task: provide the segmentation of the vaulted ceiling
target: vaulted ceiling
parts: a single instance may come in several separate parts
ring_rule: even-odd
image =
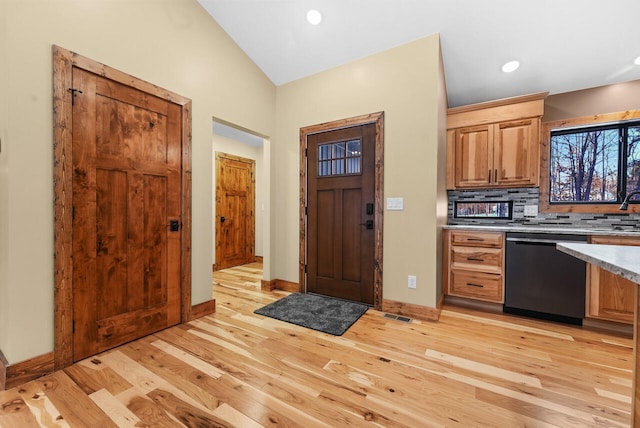
[[[552,94],[640,79],[640,66],[633,63],[640,55],[640,0],[304,0],[197,0],[207,11],[277,86],[435,33],[440,33],[450,107],[549,90]],[[305,18],[309,9],[317,9],[324,15],[321,24],[313,27]],[[501,72],[502,64],[512,60],[519,60],[520,68],[511,73]]]

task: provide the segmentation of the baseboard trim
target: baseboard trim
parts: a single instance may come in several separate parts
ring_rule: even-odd
[[[7,369],[9,365],[8,362],[5,357],[1,350],[0,351],[0,391],[6,390],[7,376]]]
[[[49,353],[21,362],[15,364],[9,365],[5,357],[0,353],[0,390],[7,390],[43,376],[54,372],[54,356],[53,352]]]
[[[261,280],[261,290],[269,292],[274,290],[275,288],[275,280]]]
[[[294,282],[278,279],[271,280],[261,280],[261,291],[269,291],[280,290],[288,292],[301,292],[299,284]]]
[[[445,301],[446,303],[454,306],[458,306],[492,313],[503,313],[503,303],[496,303],[464,298],[455,296],[447,295]]]
[[[295,292],[300,292],[300,287],[298,283],[288,281],[279,279],[273,281],[275,281],[275,289],[294,293]]]
[[[435,308],[385,299],[383,299],[382,306],[382,311],[394,314],[401,315],[416,319],[432,321],[438,321],[441,313],[441,300],[438,308]]]
[[[217,300],[214,299],[192,306],[189,317],[189,321],[205,316],[209,315],[215,312],[216,308],[216,301]]]
[[[263,263],[263,256],[254,256],[254,258],[253,262]],[[214,272],[218,270],[227,269],[225,268],[218,268],[216,264],[214,264],[216,263],[212,264],[212,272]],[[250,261],[249,263],[251,263]]]
[[[623,336],[633,338],[633,325],[612,321],[602,320],[590,318],[584,318],[582,323],[583,328],[587,328],[593,330],[604,331],[610,333],[618,334]]]

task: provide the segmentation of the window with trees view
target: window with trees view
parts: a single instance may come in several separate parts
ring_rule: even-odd
[[[576,129],[551,131],[549,143],[550,147],[549,170],[550,183],[549,188],[549,203],[554,204],[587,204],[620,203],[628,192],[640,191],[640,120],[635,122],[610,124]],[[633,200],[640,200],[637,196]]]

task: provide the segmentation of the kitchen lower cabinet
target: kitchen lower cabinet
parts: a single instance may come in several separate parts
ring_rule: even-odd
[[[634,322],[635,295],[637,284],[623,278],[597,266],[588,264],[587,276],[586,317],[631,324]],[[593,244],[624,245],[640,246],[640,238],[633,237],[591,236],[588,241]]]
[[[500,232],[469,231],[457,230],[446,230],[444,237],[444,292],[448,295],[503,304],[504,298],[504,234]]]

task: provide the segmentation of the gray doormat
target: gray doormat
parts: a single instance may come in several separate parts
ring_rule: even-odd
[[[254,313],[337,336],[341,335],[367,311],[367,305],[314,294],[294,293],[254,311]]]

